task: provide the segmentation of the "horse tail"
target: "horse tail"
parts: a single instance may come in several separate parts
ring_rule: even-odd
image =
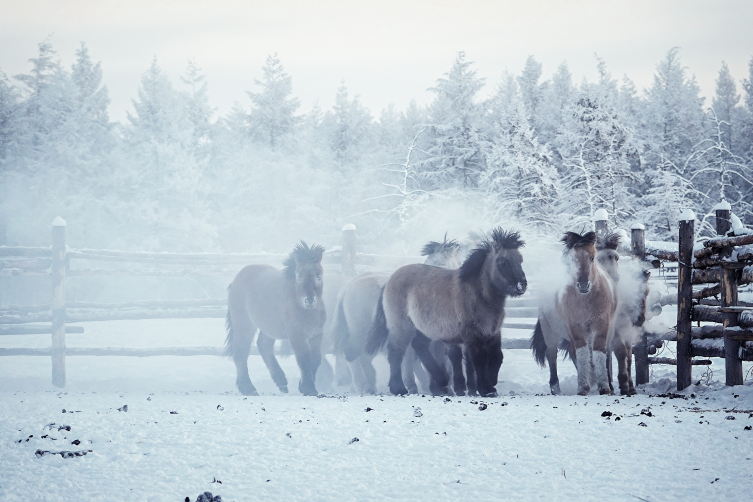
[[[561,352],[563,356],[563,360],[565,359],[569,359],[571,356],[570,352],[571,344],[570,340],[565,338],[560,338],[558,344],[558,348],[560,352]]]
[[[533,356],[538,365],[542,368],[546,366],[546,354],[547,348],[546,343],[542,329],[540,320],[538,319],[532,336],[530,340],[530,347],[533,353]]]
[[[233,357],[233,332],[232,321],[229,309],[226,317],[225,327],[227,334],[223,354],[226,357]]]
[[[386,343],[388,339],[389,332],[387,327],[386,318],[383,306],[384,287],[383,287],[380,294],[375,314],[368,332],[365,352],[369,355],[374,355],[381,350]]]
[[[342,353],[346,354],[346,359],[348,353],[350,333],[345,316],[344,307],[344,292],[338,295],[333,318],[327,329],[327,338],[331,343],[336,353]]]

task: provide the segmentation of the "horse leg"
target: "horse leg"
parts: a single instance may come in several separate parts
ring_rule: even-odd
[[[449,393],[448,385],[449,378],[444,364],[440,365],[434,358],[430,350],[430,339],[417,330],[412,342],[413,348],[431,377],[430,390],[433,395],[445,395]]]
[[[494,337],[490,340],[488,351],[489,350],[490,383],[495,387],[498,382],[500,368],[503,362],[503,353],[501,347],[501,335]]]
[[[337,386],[346,386],[350,384],[352,380],[352,377],[349,366],[346,359],[342,354],[336,353],[335,356],[335,380]]]
[[[558,350],[556,345],[553,347],[547,347],[546,352],[546,356],[548,364],[550,371],[550,379],[549,381],[551,393],[553,395],[557,395],[561,394],[558,376],[557,357]]]
[[[429,375],[418,357],[416,357],[413,366],[412,370],[419,390],[423,391],[425,393],[430,393],[430,383],[431,379]]]
[[[606,329],[596,332],[593,343],[592,354],[592,359],[594,375],[594,379],[597,385],[600,394],[610,394],[610,387],[607,375],[606,346],[607,347],[609,325]]]
[[[469,396],[477,396],[478,394],[477,377],[475,367],[466,346],[462,344],[462,351],[466,374],[466,378]]]
[[[463,372],[463,355],[461,346],[457,344],[451,344],[448,349],[448,355],[453,371],[453,385],[454,391],[457,396],[464,396],[467,389],[466,382]]]
[[[395,395],[404,395],[408,393],[408,391],[403,382],[402,373],[402,362],[404,358],[407,346],[389,339],[387,347],[387,356],[390,367],[390,375],[389,384],[390,392]]]
[[[409,346],[402,361],[402,374],[403,382],[408,391],[409,394],[418,394],[418,389],[415,378],[414,369],[417,359],[416,352]]]
[[[591,389],[590,378],[592,360],[591,359],[591,349],[588,345],[587,340],[587,336],[580,329],[574,330],[569,328],[570,346],[570,351],[576,367],[578,384],[577,393],[580,395],[588,395]]]
[[[257,329],[244,311],[241,315],[236,315],[232,317],[232,333],[232,338],[228,337],[230,342],[228,349],[236,367],[236,385],[241,394],[248,396],[257,396],[258,392],[252,383],[249,376],[248,369],[248,358],[253,337]]]
[[[483,397],[496,397],[497,393],[495,388],[496,382],[492,382],[492,367],[495,363],[493,358],[490,353],[489,348],[490,343],[481,336],[474,336],[466,341],[466,345],[474,365],[476,373],[476,378],[478,393]]]
[[[306,339],[301,334],[290,338],[291,345],[294,353],[301,373],[301,377],[298,388],[303,395],[312,396],[316,396],[317,392],[314,379],[314,358],[312,357],[310,345]]]
[[[607,348],[606,356],[607,378],[609,383],[610,393],[614,393],[613,380],[613,362],[612,357],[613,351],[612,347]],[[619,355],[618,358],[618,376],[619,374]],[[616,355],[616,350],[614,354]]]
[[[309,343],[311,359],[311,370],[315,378],[316,374],[322,362],[322,349],[323,333],[319,333],[309,339]]]
[[[260,331],[257,337],[257,347],[262,358],[270,372],[271,377],[281,392],[288,393],[288,384],[287,379],[276,358],[274,351],[274,346],[275,340]]]
[[[365,388],[364,392],[367,394],[376,394],[376,371],[373,365],[373,356],[363,354],[360,359],[365,383]]]

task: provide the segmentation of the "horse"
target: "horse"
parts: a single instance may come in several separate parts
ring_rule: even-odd
[[[365,354],[366,336],[377,306],[378,300],[389,275],[372,273],[364,273],[356,277],[341,290],[338,296],[331,321],[328,325],[325,338],[335,346],[335,356],[344,355],[349,365],[354,387],[359,393],[376,394],[376,371],[372,365],[373,355]],[[446,235],[443,242],[431,241],[423,247],[421,254],[426,257],[425,263],[435,266],[454,267],[459,266],[457,254],[459,247],[455,240],[448,241]],[[414,377],[414,372],[423,371],[419,364],[417,369],[414,365],[415,358],[406,357],[411,369],[406,369],[406,385],[417,388]]]
[[[283,262],[283,271],[267,265],[250,265],[243,268],[236,276],[228,288],[228,312],[226,320],[227,337],[225,354],[233,359],[237,371],[236,386],[243,395],[259,395],[248,375],[248,357],[253,338],[258,328],[257,347],[275,383],[284,394],[288,392],[287,379],[274,354],[274,339],[289,340],[301,373],[298,389],[303,395],[316,396],[315,375],[321,360],[322,333],[326,318],[325,308],[322,300],[323,280],[323,269],[321,264],[324,248],[318,245],[309,246],[302,240]]]
[[[417,264],[403,266],[393,273],[383,289],[369,333],[366,352],[373,355],[386,344],[390,369],[389,389],[395,396],[408,393],[402,379],[401,364],[408,345],[412,345],[432,379],[432,392],[436,394],[447,393],[448,375],[445,367],[437,363],[430,353],[429,346],[431,340],[441,340],[449,343],[464,344],[476,373],[476,383],[479,394],[484,397],[497,396],[495,385],[502,358],[500,329],[505,315],[504,307],[507,296],[521,296],[527,288],[527,280],[522,268],[523,259],[519,249],[524,245],[518,232],[509,232],[497,227],[492,233],[492,238],[483,242],[468,256],[459,269],[451,270]]]
[[[570,272],[570,282],[555,291],[552,298],[542,297],[539,309],[539,317],[531,341],[531,347],[536,361],[542,367],[548,362],[550,370],[550,391],[555,395],[561,393],[557,372],[557,346],[566,349],[574,362],[578,373],[578,394],[585,395],[590,392],[592,364],[596,374],[597,385],[601,394],[613,392],[607,368],[606,350],[611,346],[617,309],[618,297],[615,284],[619,279],[618,256],[616,249],[619,244],[619,235],[610,233],[598,254],[596,249],[597,239],[595,232],[583,234],[567,232],[562,240],[565,245],[564,257]]]

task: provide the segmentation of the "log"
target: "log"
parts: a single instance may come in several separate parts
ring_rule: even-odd
[[[233,253],[229,254],[215,253],[182,253],[160,252],[131,252],[111,250],[79,249],[68,251],[68,255],[73,258],[104,261],[139,262],[171,262],[175,263],[188,262],[203,264],[210,262],[249,264],[258,261],[274,261],[281,263],[289,255],[274,253]]]
[[[692,311],[692,288],[694,272],[700,272],[692,270],[692,262],[694,238],[694,218],[679,221],[678,284],[677,337],[677,390],[683,390],[691,384],[692,374],[692,355],[691,350],[692,334],[691,329]]]
[[[209,307],[211,308],[178,309],[174,310],[151,310],[147,309],[139,310],[121,310],[109,311],[103,310],[87,312],[79,312],[73,311],[67,312],[66,321],[71,323],[118,320],[165,319],[192,318],[224,318],[228,312],[226,308]],[[0,324],[22,324],[38,322],[49,322],[53,319],[49,312],[32,315],[20,316],[0,316]]]
[[[698,260],[693,261],[693,268],[698,269],[707,268],[721,265],[723,261],[721,257],[717,256],[713,256],[705,258]]]
[[[52,247],[18,247],[0,246],[0,256],[7,257],[37,257],[50,258],[52,254]]]
[[[718,296],[721,291],[721,286],[719,284],[709,287],[693,292],[693,300],[699,300],[713,296]]]
[[[722,269],[719,267],[711,267],[713,268],[697,269],[692,270],[692,284],[696,284],[719,283],[721,279],[721,273]]]
[[[663,250],[654,248],[646,247],[645,250],[645,256],[653,256],[663,261],[678,262],[678,256],[677,252],[673,251]]]
[[[726,247],[732,247],[753,244],[753,234],[747,234],[745,235],[729,237],[721,236],[712,238],[704,242],[703,247],[719,249]]]
[[[539,310],[538,307],[514,307],[510,308],[505,308],[505,318],[537,318],[539,314]]]
[[[502,338],[501,342],[502,342],[501,349],[519,349],[530,350],[530,339],[508,339]]]
[[[711,256],[718,252],[719,251],[713,248],[700,248],[702,249],[695,250],[693,255],[696,260],[700,260]]]
[[[740,277],[738,281],[738,285],[743,285],[753,283],[753,265],[748,265],[741,271]]]
[[[65,291],[66,259],[66,222],[59,216],[52,222],[52,298],[50,314],[52,333],[52,384],[58,387],[64,387],[66,379],[65,362],[65,352],[66,346],[65,342],[66,324]]]
[[[69,348],[66,349],[66,356],[115,356],[138,357],[169,356],[224,356],[224,347],[214,347],[144,348],[140,349],[118,348]],[[34,349],[22,348],[0,348],[0,356],[51,356],[51,348]],[[275,350],[276,355],[288,355],[284,347],[276,345]],[[253,344],[250,350],[250,355],[259,355],[258,348]]]
[[[16,335],[39,334],[52,334],[52,325],[47,325],[45,326],[18,326],[0,327],[0,335]],[[84,333],[84,328],[80,326],[65,326],[65,333]]]
[[[649,357],[648,360],[649,364],[656,364],[677,365],[677,360],[673,358],[661,357]],[[711,360],[702,360],[694,359],[691,361],[691,365],[709,365],[713,364]]]
[[[539,298],[512,298],[508,297],[505,304],[505,308],[531,307],[538,308],[539,304]]]
[[[535,328],[535,324],[525,323],[503,323],[502,328],[503,330],[508,329],[512,329],[529,330],[533,331]]]
[[[693,357],[712,357],[725,358],[726,353],[723,345],[713,346],[699,346],[693,345],[692,350]],[[745,347],[740,347],[738,355],[742,361],[753,361],[753,348]]]
[[[175,270],[153,269],[72,269],[67,272],[67,276],[142,276],[165,277],[204,276],[217,276],[234,277],[240,269],[234,268],[232,269],[189,269]]]
[[[0,262],[0,269],[15,269],[27,271],[32,270],[40,271],[49,269],[52,263],[52,259],[41,259],[39,260],[15,260]]]
[[[2,269],[0,272],[0,277],[23,276],[49,276],[51,272],[39,270],[30,270],[8,269]]]

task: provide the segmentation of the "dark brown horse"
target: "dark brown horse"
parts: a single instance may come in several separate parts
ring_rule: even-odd
[[[285,261],[283,271],[267,265],[249,265],[239,272],[229,287],[226,348],[226,355],[233,358],[237,372],[236,385],[243,395],[258,395],[249,377],[247,364],[251,343],[258,329],[257,346],[274,382],[282,392],[288,393],[287,379],[274,354],[274,339],[290,340],[301,374],[298,390],[305,395],[317,395],[315,384],[315,375],[321,360],[322,332],[326,317],[324,305],[321,299],[323,285],[321,260],[325,248],[317,245],[308,246],[302,240]]]
[[[500,329],[504,318],[504,307],[507,295],[518,296],[526,292],[527,282],[522,267],[522,256],[519,250],[524,244],[517,232],[507,232],[497,227],[490,238],[472,252],[458,270],[450,270],[418,264],[401,267],[388,280],[379,301],[367,344],[367,353],[376,353],[386,342],[390,367],[390,391],[397,395],[408,393],[402,380],[401,364],[407,347],[411,344],[432,378],[436,393],[447,393],[448,377],[446,369],[433,358],[429,350],[430,340],[440,340],[450,343],[463,343],[475,368],[478,392],[485,397],[496,396],[495,385],[502,358]]]
[[[376,392],[376,372],[372,363],[374,355],[364,353],[369,327],[374,316],[380,295],[389,275],[372,273],[365,273],[359,275],[346,285],[338,295],[331,322],[327,325],[326,338],[335,346],[335,356],[343,354],[348,361],[353,380],[354,389],[358,392],[372,394]],[[443,242],[430,241],[422,250],[422,255],[427,257],[425,263],[442,267],[455,268],[459,267],[458,256],[459,244],[454,240],[447,241],[446,236]],[[406,386],[415,388],[414,371],[424,371],[413,366],[415,358],[405,357],[409,368],[404,373],[406,380]]]

